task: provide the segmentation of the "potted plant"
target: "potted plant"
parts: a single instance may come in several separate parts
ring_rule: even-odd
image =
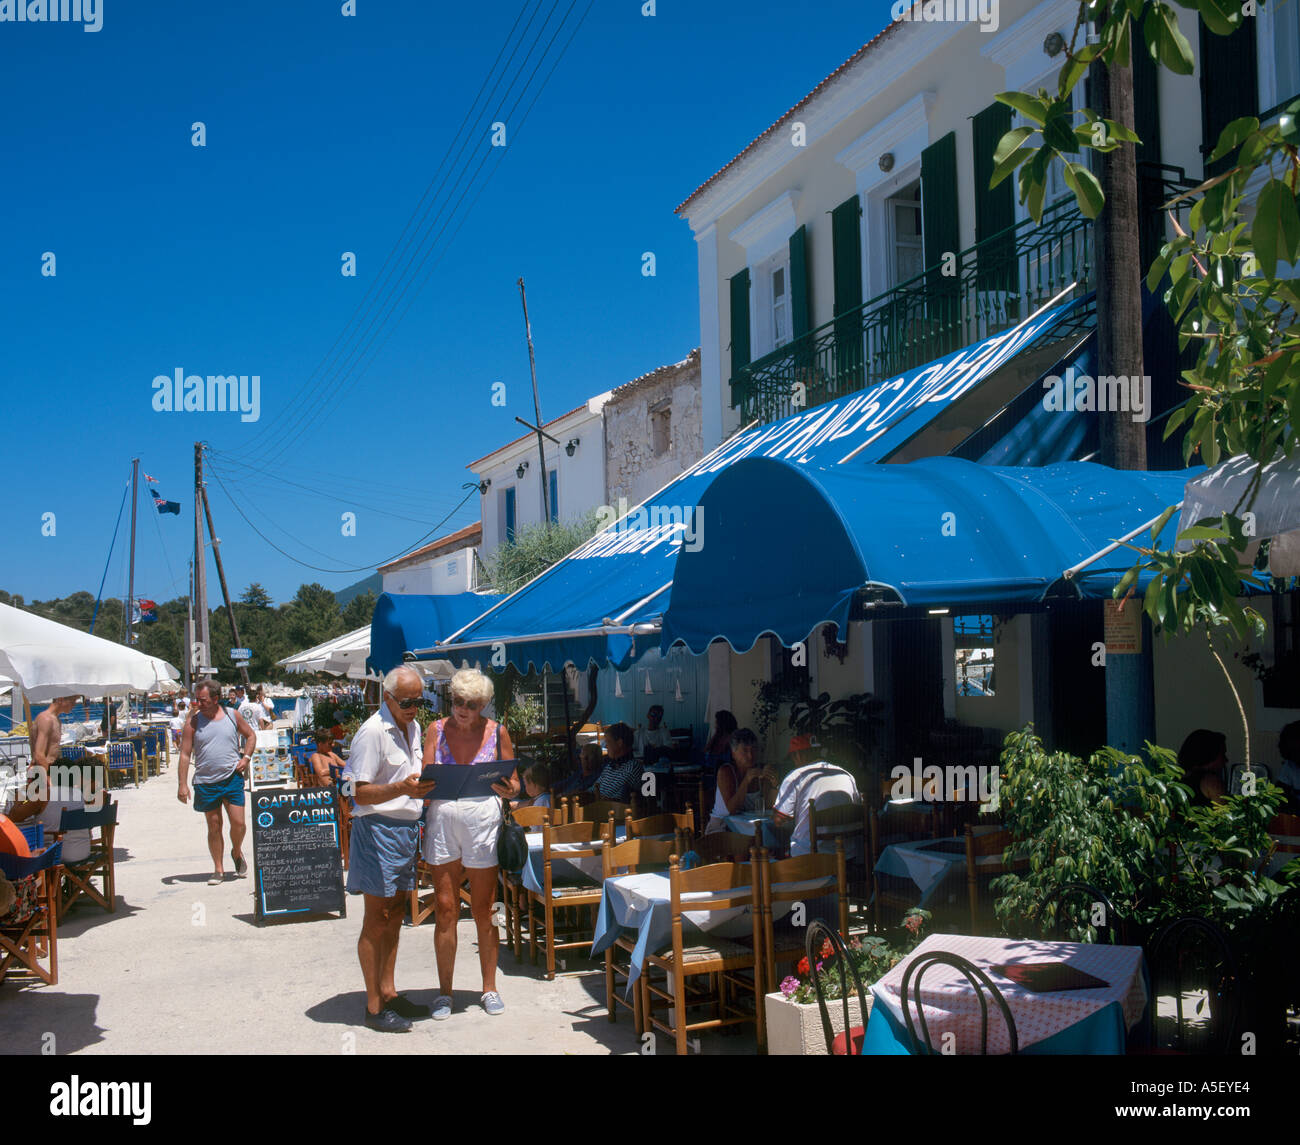
[[[822,959],[809,967],[807,956],[801,958],[793,973],[782,980],[777,990],[765,996],[765,1009],[769,1054],[823,1056],[827,1053],[823,1028],[813,978],[820,980],[833,1030],[836,1034],[844,1032],[839,971],[831,960],[831,950],[828,942],[822,947]],[[897,946],[880,936],[864,935],[851,937],[848,942],[848,955],[866,991],[867,1013],[862,1014],[851,975],[847,976],[849,985],[849,1013],[851,1025],[865,1025],[873,1002],[868,988],[907,955],[920,941],[930,912],[914,908],[904,917],[901,936]]]

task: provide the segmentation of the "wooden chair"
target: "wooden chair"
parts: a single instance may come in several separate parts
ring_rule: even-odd
[[[690,1031],[755,1023],[760,1052],[767,1046],[762,1007],[763,978],[759,911],[755,910],[759,880],[756,854],[752,853],[748,863],[720,863],[682,871],[675,856],[670,858],[671,916],[671,949],[647,955],[639,982],[644,1030],[660,1030],[674,1038],[677,1055],[686,1055]],[[747,906],[752,912],[752,932],[749,943],[691,933],[689,945],[684,931],[683,908],[695,913],[713,913]],[[716,976],[716,990],[687,1001],[688,980],[703,975]],[[728,998],[731,988],[754,994],[754,1013],[747,1013]],[[714,1016],[688,1024],[687,1009],[707,1003]],[[655,998],[673,1011],[672,1026],[655,1016]],[[707,903],[691,901],[683,905],[683,896],[700,892],[709,893]],[[656,970],[664,975],[662,986],[653,981]],[[742,971],[750,971],[751,979],[743,978]]]
[[[124,784],[128,773],[137,787],[140,783],[140,766],[134,746],[129,742],[112,742],[107,745],[108,754],[107,761],[107,770],[110,778],[116,774]]]
[[[981,883],[987,884],[990,878],[1016,870],[1027,870],[1027,861],[1006,862],[1000,857],[1012,841],[1011,832],[999,826],[979,827],[966,826],[965,834],[967,889],[970,913],[971,935],[979,933],[979,887]]]
[[[61,876],[61,844],[55,843],[38,856],[20,857],[0,852],[0,872],[17,887],[31,878],[30,900],[24,910],[21,896],[19,905],[7,920],[0,920],[0,986],[11,975],[40,981],[48,985],[58,985],[57,939],[58,919],[58,892]]]
[[[525,900],[525,890],[522,879],[522,872],[507,872],[502,869],[499,873],[502,886],[503,902],[505,910],[507,944],[511,947],[517,960],[521,960],[523,935],[522,917]],[[545,807],[524,807],[512,810],[513,820],[527,831],[551,825],[563,825],[563,809],[557,810],[558,821],[552,822],[552,809]]]
[[[921,993],[921,981],[926,971],[936,965],[947,965],[958,969],[968,981],[978,997],[981,1008],[981,1032],[980,1055],[987,1055],[988,1033],[988,1003],[985,997],[986,992],[999,1008],[1008,1034],[1011,1055],[1018,1055],[1018,1035],[1011,1011],[999,989],[980,968],[958,955],[943,951],[929,951],[912,960],[904,972],[900,990],[905,1023],[914,1054],[935,1054],[924,1012]],[[914,1023],[913,1010],[919,1019]]]
[[[624,821],[627,839],[631,839],[654,835],[668,835],[675,834],[679,831],[689,834],[694,831],[694,816],[691,804],[687,803],[685,812],[677,813],[662,813],[634,820],[629,814]]]
[[[625,874],[637,874],[648,868],[666,869],[672,856],[678,854],[679,837],[667,839],[630,838],[621,843],[606,845],[602,851],[603,877],[607,879]],[[609,1022],[616,1022],[616,1006],[621,1004],[633,1012],[634,1026],[638,1035],[644,1032],[640,989],[635,990],[630,1003],[617,988],[620,977],[625,984],[628,978],[630,957],[637,941],[635,936],[621,935],[605,953],[606,1000]],[[619,958],[620,953],[629,957],[626,962]]]
[[[834,893],[840,934],[848,934],[848,906],[846,870],[842,840],[837,840],[834,854],[821,853],[798,856],[771,863],[766,849],[758,850],[758,868],[761,881],[760,906],[765,979],[774,988],[780,980],[777,969],[779,963],[796,962],[803,953],[806,942],[806,917],[795,927],[776,928],[774,904],[805,902],[811,899],[822,899]],[[805,885],[814,880],[833,880],[833,885],[822,889]],[[760,998],[760,1020],[764,1020],[764,1000]]]
[[[541,923],[546,959],[546,979],[553,980],[555,976],[556,951],[566,949],[590,948],[592,929],[584,929],[580,923],[568,928],[562,938],[557,932],[557,909],[596,907],[602,899],[602,887],[596,882],[564,884],[555,880],[554,863],[599,855],[605,840],[607,826],[591,820],[580,820],[557,827],[543,825],[542,831],[542,856],[543,872],[541,893],[529,890],[527,899],[530,957],[536,963],[539,925],[534,918],[534,903],[541,909]],[[561,844],[579,844],[576,848],[553,858],[553,848]]]
[[[61,812],[60,824],[56,836],[62,839],[69,831],[86,830],[91,832],[91,851],[85,859],[65,862],[63,866],[63,879],[58,910],[61,918],[82,896],[89,898],[110,914],[116,910],[114,849],[113,845],[118,807],[110,801],[97,811],[65,809]],[[95,879],[101,880],[102,887],[95,887]]]
[[[850,879],[849,892],[852,900],[864,913],[870,897],[872,868],[871,852],[870,810],[866,803],[856,804],[841,804],[818,810],[810,798],[809,803],[810,846],[812,853],[826,852],[833,853],[837,838],[844,841],[846,854],[846,871]],[[853,837],[857,838],[856,858],[850,860],[847,856]]]
[[[334,784],[336,813],[340,838],[340,846],[343,870],[347,871],[349,864],[350,840],[351,825],[353,816],[352,800],[343,794],[341,784],[337,782]]]
[[[570,822],[590,821],[606,823],[610,815],[620,822],[630,816],[633,810],[631,804],[602,800],[596,800],[583,804],[572,800],[569,809],[572,816],[565,821]]]
[[[722,862],[743,862],[751,850],[761,848],[761,831],[756,829],[754,836],[743,835],[735,832],[718,832],[695,837],[690,847],[699,858],[702,864]]]
[[[1273,836],[1274,855],[1300,855],[1300,815],[1283,813],[1279,813],[1269,822],[1268,833]]]

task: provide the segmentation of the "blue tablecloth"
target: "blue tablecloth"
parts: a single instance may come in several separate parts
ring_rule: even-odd
[[[949,878],[964,870],[966,860],[964,844],[958,839],[941,839],[896,844],[883,848],[875,867],[877,873],[911,881],[921,891],[917,906],[923,907]],[[935,849],[938,844],[947,849]],[[1001,856],[991,856],[996,860]]]
[[[563,844],[552,848],[552,873],[553,883],[572,884],[576,882],[600,883],[603,875],[603,861],[599,854],[568,861],[556,858],[564,852],[565,846],[586,849],[586,844]],[[528,890],[539,894],[543,893],[544,863],[541,832],[531,832],[526,835],[529,848],[529,856],[521,874],[523,884]],[[622,841],[626,835],[626,827],[615,827],[615,841]],[[597,841],[597,851],[602,845],[601,841]]]
[[[756,812],[742,811],[726,817],[723,821],[728,831],[752,837],[755,831],[755,823],[761,824],[762,845],[769,850],[784,850],[785,842],[783,835],[774,828],[770,812]]]

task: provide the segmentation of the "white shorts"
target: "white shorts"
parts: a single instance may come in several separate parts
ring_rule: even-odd
[[[479,869],[498,866],[497,845],[502,815],[500,797],[484,796],[472,799],[431,801],[426,815],[425,832],[422,852],[425,860],[436,866],[459,860],[465,868]]]

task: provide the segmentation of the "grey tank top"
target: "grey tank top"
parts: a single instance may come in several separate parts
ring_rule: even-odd
[[[241,741],[231,712],[225,712],[220,720],[209,720],[200,713],[195,717],[193,743],[194,783],[207,785],[223,782],[234,772],[239,762]]]

